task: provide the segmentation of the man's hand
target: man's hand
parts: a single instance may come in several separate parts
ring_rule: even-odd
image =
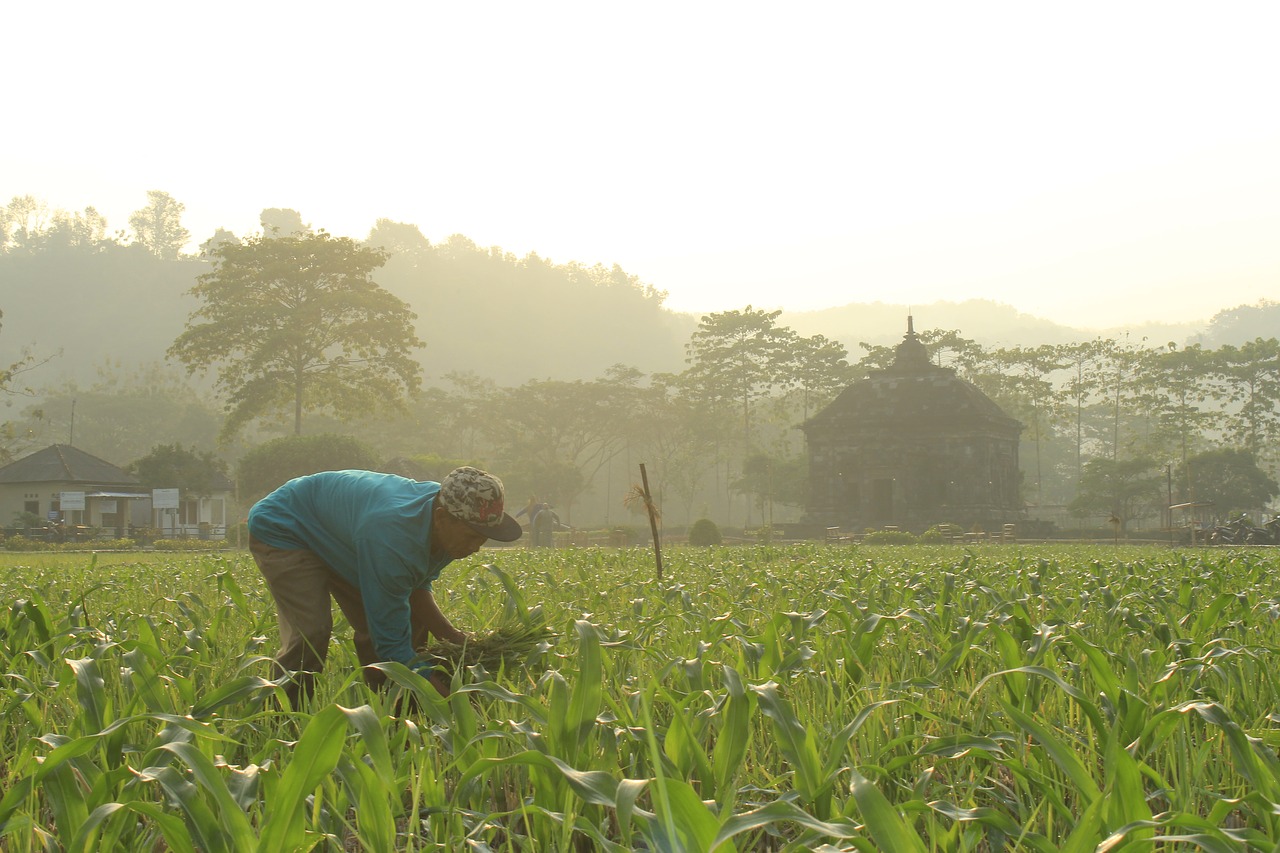
[[[444,629],[437,635],[440,640],[460,646],[466,643],[467,637],[466,633],[457,629],[450,625],[447,630]]]

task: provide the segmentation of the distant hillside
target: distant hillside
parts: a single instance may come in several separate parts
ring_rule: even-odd
[[[855,361],[860,353],[859,342],[888,346],[899,341],[905,332],[907,314],[912,314],[916,330],[934,329],[953,330],[985,347],[1008,346],[1036,346],[1042,344],[1063,344],[1087,340],[1097,337],[1118,338],[1128,332],[1131,339],[1163,343],[1171,339],[1182,343],[1205,330],[1207,323],[1171,325],[1152,324],[1126,329],[1093,330],[1073,328],[1020,312],[1011,306],[983,299],[973,299],[960,302],[941,302],[911,306],[879,302],[849,304],[819,311],[783,312],[778,321],[807,336],[819,334],[842,343]]]
[[[431,245],[414,227],[383,222],[369,237],[394,252],[376,280],[411,306],[426,347],[420,355],[428,384],[439,384],[449,372],[467,372],[503,385],[519,385],[531,379],[590,379],[621,363],[646,373],[682,371],[686,345],[701,316],[665,309],[662,291],[615,267],[556,264],[532,254],[521,259],[496,248],[481,248],[461,235]],[[122,246],[109,240],[89,246],[52,245],[39,250],[0,252],[0,365],[9,365],[27,348],[38,356],[57,356],[26,378],[37,386],[60,385],[70,380],[89,386],[103,369],[128,372],[165,361],[165,352],[197,305],[186,292],[209,266],[201,260],[160,261],[138,246]],[[806,336],[821,334],[846,346],[853,362],[861,357],[860,341],[882,346],[900,341],[910,310],[917,330],[952,329],[986,347],[1066,343],[1127,334],[1134,343],[1199,342],[1210,348],[1276,334],[1280,326],[1280,304],[1267,302],[1225,310],[1202,323],[1088,330],[1071,328],[986,299],[910,306],[883,302],[849,304],[818,311],[784,312],[778,322]]]

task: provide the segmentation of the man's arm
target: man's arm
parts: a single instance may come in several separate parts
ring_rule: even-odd
[[[465,633],[455,628],[439,608],[430,590],[419,589],[414,591],[410,599],[416,636],[422,626],[438,640],[460,644],[466,640]]]

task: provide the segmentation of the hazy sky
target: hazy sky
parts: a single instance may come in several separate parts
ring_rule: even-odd
[[[288,206],[332,233],[364,238],[378,217],[416,224],[434,242],[454,233],[522,255],[534,251],[557,262],[615,263],[669,294],[668,307],[694,312],[754,306],[806,309],[869,301],[916,303],[984,297],[1069,324],[1088,326],[1206,318],[1222,308],[1280,297],[1280,3],[1077,2],[609,3],[225,2],[20,3],[5,8],[0,45],[7,69],[0,143],[0,204],[26,193],[69,211],[94,205],[118,231],[156,188],[186,204],[185,223],[198,243],[219,227],[253,233],[262,208]]]

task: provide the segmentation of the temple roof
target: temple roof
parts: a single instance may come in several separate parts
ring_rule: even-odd
[[[807,434],[834,429],[843,432],[852,429],[926,430],[940,432],[977,429],[990,430],[1015,436],[1023,429],[1020,423],[1007,415],[974,384],[957,376],[955,370],[931,364],[927,349],[915,333],[909,316],[907,332],[896,350],[893,364],[851,384],[833,402],[801,426]]]

